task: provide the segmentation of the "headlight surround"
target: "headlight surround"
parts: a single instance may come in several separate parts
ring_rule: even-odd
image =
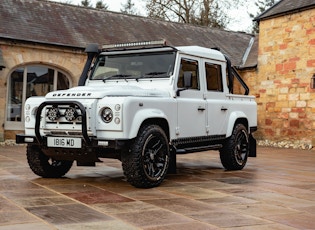
[[[102,120],[106,123],[110,123],[113,119],[114,116],[113,113],[112,109],[108,107],[104,107],[106,108],[103,108],[101,112],[101,116]]]

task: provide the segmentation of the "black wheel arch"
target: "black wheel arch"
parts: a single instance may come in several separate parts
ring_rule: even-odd
[[[243,124],[246,128],[249,133],[249,124],[247,118],[244,117],[242,118],[235,119],[237,120],[234,122],[233,131],[234,129],[236,126],[236,125],[241,124]]]
[[[169,140],[170,140],[170,136],[169,125],[166,119],[162,118],[149,118],[145,120],[144,120],[139,128],[138,132],[139,134],[139,130],[140,132],[142,126],[150,124],[154,124],[160,126],[163,130],[168,139]]]

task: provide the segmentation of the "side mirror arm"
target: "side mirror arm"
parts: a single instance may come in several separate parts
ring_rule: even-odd
[[[180,92],[188,89],[189,88],[178,88],[176,92],[176,96],[180,96]]]

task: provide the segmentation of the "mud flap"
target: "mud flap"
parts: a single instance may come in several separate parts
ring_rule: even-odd
[[[176,150],[171,150],[170,153],[170,159],[168,171],[168,174],[175,174],[177,173],[176,158]]]
[[[249,137],[250,150],[249,151],[249,157],[256,157],[257,155],[257,143],[256,139],[251,135],[253,134],[250,134]]]

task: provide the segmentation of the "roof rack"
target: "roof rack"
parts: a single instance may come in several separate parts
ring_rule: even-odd
[[[143,47],[160,46],[166,46],[166,40],[155,40],[153,41],[141,41],[135,42],[121,43],[115,44],[103,45],[102,47],[103,51],[105,49],[124,48],[128,48]]]

